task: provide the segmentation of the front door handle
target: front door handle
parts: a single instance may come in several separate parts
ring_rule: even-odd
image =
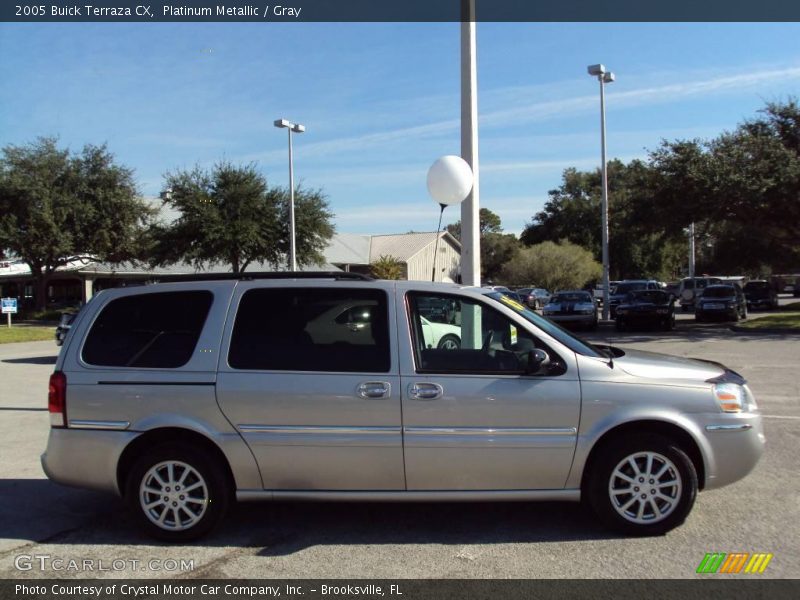
[[[372,399],[385,398],[391,394],[391,386],[390,382],[373,381],[361,383],[357,388],[357,394],[360,398],[367,399]]]
[[[433,400],[442,397],[443,393],[443,389],[441,385],[433,383],[414,383],[409,386],[408,392],[410,398],[420,400]]]

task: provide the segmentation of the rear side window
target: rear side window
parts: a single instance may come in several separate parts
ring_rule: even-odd
[[[390,371],[390,356],[387,297],[383,291],[371,289],[282,288],[249,290],[242,296],[234,325],[228,358],[229,365],[234,369],[339,372],[367,372],[382,373]]]
[[[152,368],[176,368],[185,365],[192,356],[213,300],[213,294],[208,291],[188,291],[131,295],[114,300],[107,304],[93,324],[83,348],[82,358],[86,364],[101,366]]]

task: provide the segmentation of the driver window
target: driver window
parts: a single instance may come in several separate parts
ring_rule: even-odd
[[[454,296],[418,293],[408,295],[408,304],[417,371],[422,372],[449,372],[522,374],[527,371],[531,352],[537,348],[545,349],[532,335],[492,308],[470,299]]]

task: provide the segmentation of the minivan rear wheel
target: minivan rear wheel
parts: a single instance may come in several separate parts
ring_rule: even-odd
[[[209,532],[221,519],[226,511],[230,498],[224,470],[215,457],[202,450],[181,444],[165,444],[156,447],[142,455],[135,463],[129,474],[126,485],[126,502],[140,525],[149,535],[165,541],[180,542],[195,539]]]
[[[693,464],[685,452],[676,444],[667,438],[654,434],[648,434],[621,439],[604,448],[589,476],[585,491],[588,495],[589,502],[597,515],[607,526],[631,535],[658,535],[666,533],[684,522],[694,503],[698,488],[697,474]]]

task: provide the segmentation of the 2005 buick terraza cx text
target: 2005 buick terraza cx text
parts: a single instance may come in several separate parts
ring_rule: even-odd
[[[741,376],[716,363],[588,344],[498,292],[454,285],[369,280],[344,273],[186,281],[102,291],[84,307],[68,334],[50,381],[49,408],[52,427],[43,463],[47,475],[57,482],[121,494],[146,530],[164,540],[184,540],[204,534],[219,521],[233,500],[292,499],[317,500],[587,500],[603,523],[631,534],[660,534],[684,522],[699,490],[723,486],[744,477],[759,460],[765,442],[755,400]]]

